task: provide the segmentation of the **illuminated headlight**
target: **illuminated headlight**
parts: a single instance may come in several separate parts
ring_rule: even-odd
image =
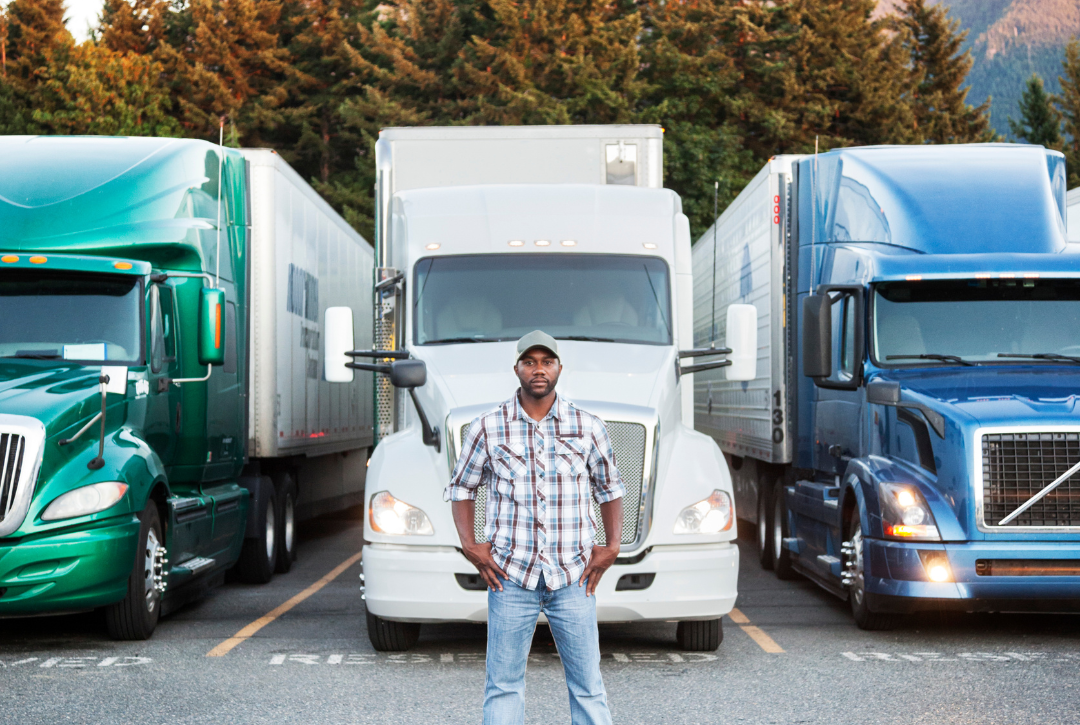
[[[725,491],[715,490],[708,498],[687,507],[681,511],[676,521],[673,534],[716,534],[731,528],[733,520],[733,508],[731,498]]]
[[[948,582],[953,580],[953,577],[946,553],[943,551],[933,551],[919,550],[919,555],[928,579],[933,582]]]
[[[892,483],[879,483],[884,534],[888,537],[909,540],[940,540],[940,535],[935,521],[926,501],[916,487],[910,484]]]
[[[384,491],[373,494],[369,510],[369,519],[373,530],[379,533],[394,535],[433,535],[434,531],[428,516],[421,510],[395,498],[388,492]]]
[[[43,520],[50,521],[65,519],[97,513],[113,506],[121,500],[128,489],[128,485],[120,482],[111,481],[94,484],[78,488],[61,495],[46,508],[41,517]]]

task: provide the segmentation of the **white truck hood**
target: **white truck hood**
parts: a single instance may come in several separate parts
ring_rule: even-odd
[[[557,388],[560,394],[571,400],[605,401],[640,406],[655,406],[654,396],[663,373],[674,376],[674,348],[670,346],[569,341],[559,341],[560,355],[564,368]],[[427,362],[429,382],[438,386],[452,408],[489,404],[493,407],[511,396],[520,385],[513,371],[517,342],[492,342],[426,346],[416,346],[411,349],[413,356]]]

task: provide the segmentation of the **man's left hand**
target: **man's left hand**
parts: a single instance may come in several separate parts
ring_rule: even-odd
[[[586,585],[586,597],[591,596],[595,591],[602,576],[610,566],[614,563],[620,550],[617,546],[593,546],[592,554],[580,581],[579,586]]]

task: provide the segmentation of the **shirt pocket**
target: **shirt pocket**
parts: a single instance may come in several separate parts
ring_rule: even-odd
[[[492,472],[496,478],[508,481],[522,481],[528,476],[528,467],[525,448],[524,444],[498,444],[493,447],[491,459]]]
[[[581,439],[571,438],[555,438],[555,470],[561,476],[576,479],[584,475],[587,470],[587,456],[584,445]]]

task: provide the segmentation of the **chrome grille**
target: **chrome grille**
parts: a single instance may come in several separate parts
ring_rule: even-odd
[[[23,461],[23,456],[25,449],[25,440],[23,436],[15,434],[0,434],[0,521],[4,520],[10,513],[15,502]]]
[[[606,425],[613,447],[616,463],[626,489],[623,502],[624,517],[621,538],[621,544],[631,544],[637,540],[640,522],[646,442],[646,427],[637,423],[610,421]],[[474,533],[478,543],[485,541],[487,486],[483,484],[478,490],[475,504]],[[598,504],[593,500],[593,511],[597,526],[596,543],[603,546],[606,542],[606,535]],[[460,427],[458,440],[463,442],[471,422]]]
[[[1058,432],[1001,433],[984,434],[982,438],[982,509],[984,525],[997,527],[1000,521],[1080,461],[1080,431]],[[1068,479],[1004,527],[1055,527],[1080,526],[1080,472]]]

